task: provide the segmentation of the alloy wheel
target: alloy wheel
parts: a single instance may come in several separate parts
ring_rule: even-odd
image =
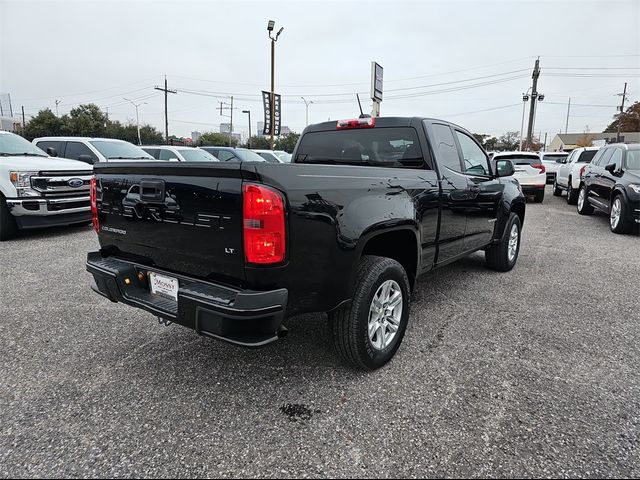
[[[399,329],[402,316],[403,304],[402,290],[396,281],[392,280],[387,280],[380,285],[373,298],[370,307],[368,322],[368,334],[370,342],[374,349],[379,350],[383,350],[391,344]]]

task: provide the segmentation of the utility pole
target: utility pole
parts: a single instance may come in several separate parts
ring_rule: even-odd
[[[274,82],[275,54],[275,44],[283,30],[282,26],[274,38],[272,35],[272,31],[274,30],[275,24],[274,20],[269,20],[267,29],[269,33],[269,37],[271,41],[271,81],[270,118],[270,149],[274,151],[274,140],[275,118],[275,86]]]
[[[165,114],[165,129],[166,143],[169,144],[168,121],[168,93],[176,94],[178,92],[175,90],[169,90],[167,84],[167,79],[165,74],[164,88],[156,86],[155,89],[164,92]]]
[[[248,141],[248,148],[251,149],[251,114],[250,110],[244,110],[241,112],[248,114],[249,136]]]
[[[307,127],[309,123],[308,120],[308,109],[309,105],[315,103],[312,101],[308,101],[308,103],[304,97],[301,97],[301,98],[305,104],[305,108],[306,112],[305,116],[306,120],[306,125]]]
[[[621,125],[622,117],[624,114],[624,105],[626,97],[627,82],[625,82],[624,87],[623,93],[621,94],[622,96],[622,100],[620,108],[620,113],[618,117],[618,122],[617,135],[616,142],[619,143],[620,141],[620,129]]]
[[[536,103],[538,95],[537,88],[537,82],[540,74],[539,63],[539,57],[535,62],[534,70],[532,76],[533,81],[532,85],[531,102],[529,113],[529,118],[527,138],[527,146],[529,149],[532,144]]]
[[[527,92],[522,94],[523,106],[522,117],[520,134],[519,151],[522,151],[523,143],[523,135],[524,125],[525,111],[526,103],[528,102],[529,98],[529,92],[532,88],[530,86],[527,91]]]
[[[231,96],[231,100],[230,104],[226,103],[227,102],[220,101],[220,116],[222,117],[227,116],[223,114],[223,110],[225,110],[229,109],[230,111],[230,115],[229,140],[229,146],[231,146],[231,140],[233,132],[233,96]],[[230,106],[225,106],[228,105]]]
[[[138,103],[138,104],[135,103],[131,100],[123,97],[123,99],[129,102],[135,107],[136,113],[136,122],[138,138],[138,145],[142,145],[141,140],[139,121],[138,108],[140,105],[147,104],[147,102]]]
[[[22,129],[24,133],[26,123],[25,120],[24,106],[21,107],[22,111]]]
[[[55,101],[56,115],[57,116],[59,116],[58,111],[58,107],[59,103],[61,103],[60,101],[56,99]]]
[[[230,116],[230,137],[233,138],[233,96],[231,96]]]
[[[10,93],[8,93],[8,99],[10,111],[10,117],[13,117],[12,106],[11,102]],[[625,86],[626,88],[626,83]]]
[[[569,114],[570,112],[571,98],[569,98],[568,104],[566,121],[565,130],[565,134],[567,134],[568,130]]]
[[[545,137],[543,147],[543,151],[546,151],[547,139],[547,133],[549,132],[545,132]]]

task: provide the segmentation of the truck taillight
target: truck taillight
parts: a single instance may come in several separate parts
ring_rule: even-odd
[[[96,179],[94,175],[90,181],[90,200],[91,210],[92,224],[94,229],[97,234],[100,228],[99,223],[98,213],[97,206],[97,192]]]
[[[579,175],[580,179],[582,179],[584,175],[584,173],[586,169],[587,165],[583,166],[580,170]]]
[[[265,186],[252,184],[243,184],[243,225],[245,258],[247,263],[258,264],[270,264],[282,262],[285,258],[286,246],[284,200],[281,194],[275,190]]]
[[[532,167],[540,170],[540,173],[545,173],[546,171],[546,167],[541,163],[539,164],[535,164],[531,165]]]
[[[337,130],[351,129],[364,128],[373,128],[375,125],[375,117],[366,117],[364,118],[353,119],[345,120],[338,120],[336,126]]]

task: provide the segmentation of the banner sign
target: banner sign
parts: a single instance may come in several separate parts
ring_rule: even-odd
[[[371,77],[371,99],[375,102],[382,102],[383,86],[383,67],[376,63],[377,62],[372,62]]]
[[[271,135],[271,92],[262,91],[263,96],[264,114],[264,124],[263,135],[267,136]],[[274,136],[280,136],[281,118],[281,98],[279,94],[274,94],[275,99],[273,112],[274,120]]]

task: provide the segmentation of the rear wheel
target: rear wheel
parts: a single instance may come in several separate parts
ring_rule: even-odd
[[[14,218],[9,211],[6,202],[5,198],[0,194],[0,241],[8,240],[14,236],[17,232],[17,226]]]
[[[587,195],[587,191],[586,186],[582,186],[579,193],[577,203],[577,210],[579,214],[584,215],[591,215],[594,211],[594,207],[588,202]]]
[[[561,196],[562,194],[562,189],[558,186],[557,181],[557,179],[555,179],[553,185],[553,195],[557,197]]]
[[[401,343],[408,323],[409,313],[410,291],[408,277],[403,267],[396,260],[375,256],[364,256],[356,268],[354,295],[350,303],[329,314],[330,327],[337,352],[347,362],[356,367],[367,370],[373,370],[381,367],[393,358]]]
[[[545,193],[545,191],[543,190],[538,190],[540,191],[536,191],[534,195],[534,201],[537,203],[542,203],[544,199]]]
[[[511,213],[506,228],[505,234],[499,243],[493,245],[485,251],[485,257],[488,267],[495,270],[504,271],[508,271],[513,268],[518,258],[519,252],[521,233],[521,224],[520,219],[517,214]]]
[[[610,214],[610,227],[612,232],[620,234],[627,233],[631,230],[632,225],[627,218],[627,207],[623,199],[622,195],[617,195],[613,198]]]
[[[576,205],[579,193],[579,190],[574,190],[572,186],[572,182],[571,178],[568,179],[567,194],[567,203],[571,205]]]

